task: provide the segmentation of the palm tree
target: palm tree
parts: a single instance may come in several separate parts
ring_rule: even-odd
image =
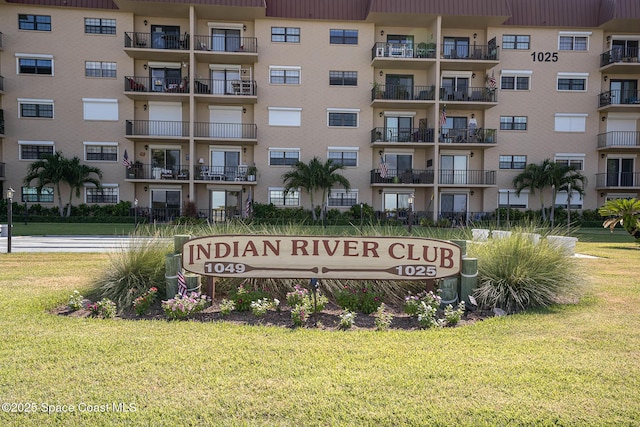
[[[344,169],[344,165],[334,164],[330,159],[323,164],[318,157],[314,157],[308,164],[300,161],[295,163],[292,170],[282,175],[285,186],[284,190],[285,194],[293,189],[302,188],[309,194],[313,219],[317,222],[316,206],[314,202],[314,193],[318,190],[322,190],[322,200],[326,199],[326,192],[332,188],[337,182],[346,188],[350,188],[349,182],[341,175],[335,172],[338,170]]]
[[[608,227],[612,232],[618,223],[636,240],[636,243],[640,244],[640,200],[632,198],[630,199],[616,199],[607,201],[598,211],[602,217],[610,217],[603,222],[603,227]]]
[[[70,185],[69,202],[67,206],[67,217],[69,217],[71,213],[71,206],[74,190],[76,197],[80,197],[80,191],[84,186],[85,183],[89,183],[94,185],[99,188],[101,185],[100,180],[90,176],[91,174],[95,174],[98,178],[102,178],[102,173],[100,169],[96,167],[89,166],[85,164],[81,164],[79,157],[74,157],[67,161],[67,165],[65,177],[66,182]]]
[[[44,155],[42,159],[36,161],[29,165],[28,171],[24,179],[24,184],[29,187],[32,180],[37,180],[36,188],[39,194],[46,185],[53,185],[57,196],[59,213],[62,217],[64,213],[60,189],[60,183],[65,181],[66,163],[69,161],[63,156],[61,152],[55,152],[57,153]]]
[[[513,185],[516,191],[516,195],[520,195],[523,190],[528,189],[533,196],[537,190],[540,195],[540,199],[542,219],[546,221],[546,216],[544,204],[543,190],[547,185],[546,171],[550,162],[549,159],[545,159],[541,165],[531,163],[527,165],[523,171],[513,179]]]
[[[545,172],[547,184],[552,187],[552,200],[550,221],[553,223],[554,219],[554,209],[557,192],[562,191],[567,192],[568,196],[575,191],[584,196],[584,186],[586,182],[586,177],[579,172],[574,166],[568,165],[564,165],[554,162],[548,162],[546,166],[546,170]],[[568,210],[571,208],[568,205]]]

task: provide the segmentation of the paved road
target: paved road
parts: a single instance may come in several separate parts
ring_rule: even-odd
[[[12,253],[31,252],[112,252],[128,246],[131,240],[128,236],[12,236]],[[0,240],[0,253],[7,253],[7,238],[3,236]]]

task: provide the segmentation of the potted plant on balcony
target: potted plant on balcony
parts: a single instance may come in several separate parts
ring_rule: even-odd
[[[247,181],[253,182],[256,181],[257,169],[255,166],[249,166],[247,170]]]
[[[380,87],[379,83],[374,81],[372,85],[373,87],[373,91],[375,99],[380,99],[383,97],[383,93]]]

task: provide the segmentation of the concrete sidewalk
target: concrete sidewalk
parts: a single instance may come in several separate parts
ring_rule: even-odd
[[[12,253],[29,252],[76,252],[80,253],[101,252],[112,252],[127,247],[130,243],[132,239],[128,236],[12,236]],[[7,253],[7,236],[0,238],[0,253]]]

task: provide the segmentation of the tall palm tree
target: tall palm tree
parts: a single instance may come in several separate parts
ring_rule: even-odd
[[[630,199],[616,199],[607,201],[598,211],[601,216],[610,217],[603,222],[603,227],[608,228],[612,231],[618,223],[633,237],[639,245],[640,243],[640,200],[632,198]]]
[[[60,183],[65,181],[66,165],[68,161],[59,151],[53,154],[46,154],[40,159],[30,164],[24,179],[24,184],[30,187],[32,180],[37,180],[36,187],[39,194],[45,186],[53,185],[58,199],[58,207],[60,216],[64,216],[64,212],[60,189]]]
[[[71,207],[74,190],[76,197],[80,197],[81,193],[81,188],[83,188],[85,183],[89,183],[94,185],[99,188],[101,185],[102,172],[99,168],[80,163],[80,159],[78,157],[74,157],[66,162],[67,164],[65,178],[70,187],[69,198],[69,202],[67,206],[67,217],[71,216]],[[94,173],[97,177],[97,178],[90,176]]]
[[[528,189],[532,195],[538,191],[540,196],[540,200],[542,219],[546,221],[546,216],[544,202],[543,191],[547,184],[546,171],[550,162],[549,159],[545,159],[540,165],[531,163],[527,165],[523,171],[513,179],[513,185],[516,191],[516,195],[519,196],[522,191]]]
[[[547,185],[552,187],[552,205],[550,221],[554,222],[554,209],[557,192],[567,192],[569,196],[569,189],[573,192],[575,191],[584,196],[584,186],[586,183],[586,177],[579,172],[574,166],[568,165],[564,165],[554,162],[548,162],[545,170]]]
[[[295,163],[290,171],[282,175],[283,180],[285,185],[284,192],[287,193],[293,189],[302,188],[309,194],[313,219],[317,221],[316,206],[314,202],[314,193],[319,190],[322,190],[322,200],[325,200],[327,191],[331,189],[337,183],[343,185],[346,189],[350,188],[349,182],[341,175],[335,172],[338,170],[344,169],[344,165],[334,164],[330,159],[323,164],[318,157],[313,157],[308,164],[301,161]]]

